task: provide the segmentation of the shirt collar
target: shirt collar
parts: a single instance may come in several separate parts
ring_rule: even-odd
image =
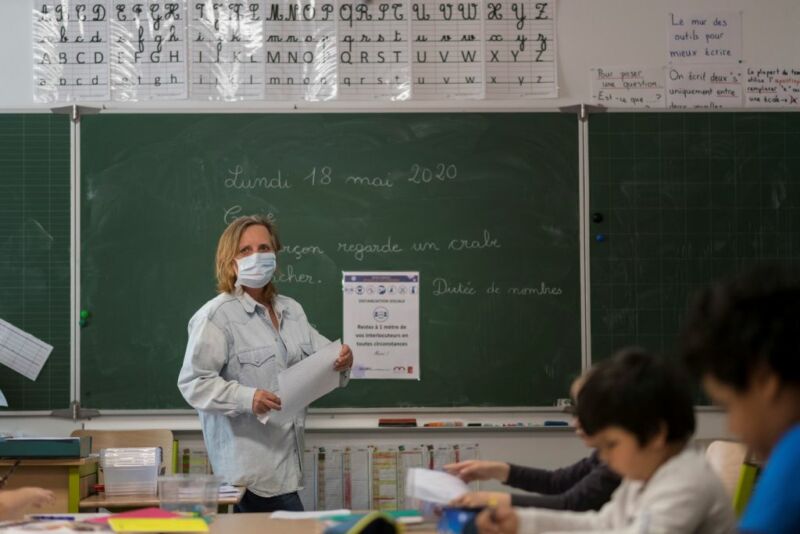
[[[240,302],[247,313],[251,314],[255,312],[257,308],[262,308],[266,314],[267,311],[265,307],[254,299],[240,287],[235,287],[234,294]],[[280,298],[277,297],[273,299],[272,307],[276,314],[279,318],[283,318],[286,308]]]

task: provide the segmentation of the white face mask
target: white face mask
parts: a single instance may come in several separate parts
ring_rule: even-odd
[[[274,253],[269,252],[267,253],[255,253],[245,257],[236,260],[238,267],[238,273],[236,287],[243,286],[251,288],[262,288],[269,283],[274,273],[276,266],[276,257]]]

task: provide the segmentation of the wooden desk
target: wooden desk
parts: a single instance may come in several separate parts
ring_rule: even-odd
[[[84,494],[88,493],[89,482],[86,477],[93,477],[96,483],[97,465],[97,457],[92,457],[77,459],[23,459],[15,473],[8,479],[5,489],[14,489],[26,486],[36,486],[45,488],[53,491],[55,498],[54,503],[36,510],[37,513],[79,513],[79,504],[81,496],[81,480],[83,476],[86,488]],[[0,459],[0,469],[4,472],[15,463],[16,459]]]
[[[129,508],[158,507],[160,503],[158,496],[148,495],[110,496],[105,496],[105,494],[95,494],[81,500],[79,504],[80,510],[103,508]],[[239,487],[239,492],[237,496],[223,497],[219,499],[219,506],[235,505],[240,501],[245,491],[245,487]]]
[[[269,514],[228,514],[217,516],[211,524],[210,529],[211,534],[261,534],[268,532],[275,534],[321,534],[326,527],[322,522],[314,520],[291,520],[271,519]],[[435,534],[436,529],[434,524],[423,524],[419,525],[405,525],[406,532],[412,532],[416,534]]]

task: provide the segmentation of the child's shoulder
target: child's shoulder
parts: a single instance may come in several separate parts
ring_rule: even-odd
[[[672,488],[682,488],[686,491],[708,496],[727,499],[727,495],[721,482],[706,459],[704,454],[688,445],[677,455],[664,464],[654,477],[653,482]]]
[[[800,422],[785,432],[774,448],[766,464],[765,472],[772,471],[771,476],[778,476],[788,481],[794,486],[798,477],[800,477],[800,447]]]

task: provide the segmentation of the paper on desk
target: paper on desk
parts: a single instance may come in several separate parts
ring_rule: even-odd
[[[7,401],[3,393],[2,394],[2,390],[0,390],[0,407],[8,407]]]
[[[239,494],[240,490],[236,487],[226,483],[220,484],[219,493],[220,496],[226,495],[225,496],[231,495],[235,496]]]
[[[350,515],[351,511],[347,509],[340,509],[336,510],[312,511],[295,512],[293,511],[277,511],[272,513],[271,518],[274,519],[318,519],[335,516],[343,516]]]
[[[263,424],[269,419],[278,424],[291,420],[299,412],[305,408],[315,400],[323,396],[339,386],[340,382],[340,373],[332,368],[341,350],[341,340],[336,340],[298,363],[279,373],[278,378],[278,390],[277,394],[281,400],[281,410],[268,412],[257,417]]]
[[[186,518],[181,517],[177,518],[110,518],[108,522],[114,532],[149,532],[160,533],[183,532],[208,532],[208,525],[204,519],[200,518]]]
[[[470,491],[466,483],[457,477],[441,471],[437,471],[421,468],[410,468],[407,473],[406,482],[406,495],[413,498],[433,503],[446,504]]]
[[[0,362],[13,370],[18,372],[34,382],[54,347],[5,321],[0,318]]]

